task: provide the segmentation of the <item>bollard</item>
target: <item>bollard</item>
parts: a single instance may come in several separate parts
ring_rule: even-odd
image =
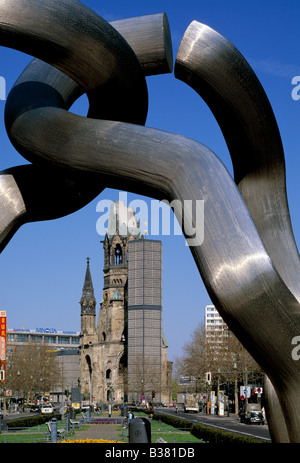
[[[129,421],[128,427],[129,429],[129,443],[151,443],[151,424],[149,420],[145,418],[134,418]]]
[[[90,420],[90,415],[91,415],[90,411],[90,407],[88,407],[87,412],[87,416],[86,414],[87,418],[87,421],[89,424]]]
[[[57,419],[53,417],[51,421],[51,443],[56,443],[57,441]]]
[[[69,413],[67,413],[66,416],[66,432],[69,433],[70,429]]]

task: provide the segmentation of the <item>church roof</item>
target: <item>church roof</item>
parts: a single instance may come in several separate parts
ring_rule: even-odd
[[[162,340],[165,347],[168,347],[168,344],[166,336],[163,329],[162,330]]]
[[[87,258],[87,265],[85,277],[84,284],[82,292],[82,299],[85,299],[89,301],[95,301],[94,290],[91,275],[89,263],[91,259]]]

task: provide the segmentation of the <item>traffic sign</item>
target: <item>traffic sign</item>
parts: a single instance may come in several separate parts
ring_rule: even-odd
[[[254,393],[259,394],[261,394],[263,392],[263,388],[261,387],[255,387],[254,389]]]
[[[242,395],[247,397],[248,399],[251,395],[251,386],[249,385],[245,386],[240,386],[240,396],[242,396]]]

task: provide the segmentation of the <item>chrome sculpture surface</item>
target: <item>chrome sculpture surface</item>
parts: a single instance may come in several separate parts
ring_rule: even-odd
[[[117,188],[161,199],[205,200],[204,242],[200,245],[190,244],[190,249],[211,299],[230,328],[266,373],[267,409],[269,428],[274,442],[300,442],[300,367],[292,356],[292,341],[300,335],[299,310],[299,256],[292,230],[285,189],[284,154],[276,121],[268,100],[254,72],[233,45],[211,28],[195,21],[189,26],[182,40],[175,62],[175,76],[195,89],[210,107],[222,130],[231,155],[234,169],[233,180],[217,156],[206,146],[184,137],[144,126],[147,114],[148,99],[145,75],[172,72],[172,52],[169,26],[165,13],[109,23],[76,0],[47,1],[31,0],[18,0],[0,2],[0,40],[2,45],[18,49],[35,57],[16,82],[7,99],[5,115],[7,132],[14,147],[32,164],[13,168],[0,173],[0,247],[4,247],[22,223],[59,217],[71,213],[86,204],[107,187]],[[73,114],[67,110],[84,91],[88,95],[90,107],[86,118]]]

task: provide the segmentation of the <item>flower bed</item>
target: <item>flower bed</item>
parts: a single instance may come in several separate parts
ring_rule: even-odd
[[[92,418],[91,421],[91,423],[96,424],[122,424],[122,419],[120,418]]]
[[[60,441],[60,443],[72,443],[79,444],[84,443],[82,444],[91,443],[125,443],[121,441],[112,440],[96,439],[77,439],[71,440],[67,439],[67,440]]]

